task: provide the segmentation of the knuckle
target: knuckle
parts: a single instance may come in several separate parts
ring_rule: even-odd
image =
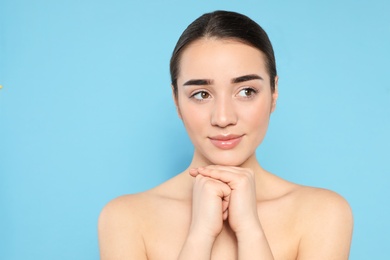
[[[214,188],[215,185],[213,181],[209,179],[208,179],[204,181],[203,186],[205,189],[210,189]]]
[[[254,173],[252,169],[248,168],[244,168],[245,171],[244,172],[250,176],[254,176]]]
[[[239,174],[241,175],[237,175],[238,182],[246,182],[249,178],[247,177],[250,177],[244,174]]]
[[[198,183],[202,182],[203,178],[203,176],[199,174],[199,176],[198,174],[195,178],[195,182]]]

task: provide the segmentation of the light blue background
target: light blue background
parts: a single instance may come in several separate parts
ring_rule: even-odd
[[[188,24],[202,13],[218,9],[234,10],[246,14],[261,24],[268,33],[274,45],[280,79],[280,98],[266,139],[258,151],[259,159],[265,168],[286,179],[303,184],[331,189],[343,195],[350,203],[354,211],[355,223],[351,259],[388,259],[390,224],[389,188],[390,160],[390,5],[388,1],[206,1],[88,1],[82,0],[54,1],[0,0],[0,84],[4,86],[0,93],[0,259],[98,259],[97,220],[101,208],[110,200],[120,195],[149,189],[185,169],[191,158],[192,148],[176,112],[171,97],[168,65],[171,52],[178,37]]]

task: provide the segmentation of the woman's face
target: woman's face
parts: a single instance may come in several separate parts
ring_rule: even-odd
[[[274,110],[277,96],[277,87],[274,93],[271,93],[270,80],[265,64],[264,56],[258,49],[234,40],[218,39],[202,39],[189,44],[182,54],[180,62],[180,71],[177,82],[178,88],[178,95],[176,101],[179,114],[195,147],[194,163],[201,165],[215,164],[220,165],[239,166],[244,164],[249,158],[254,158],[256,149],[265,136],[269,121],[270,114]]]

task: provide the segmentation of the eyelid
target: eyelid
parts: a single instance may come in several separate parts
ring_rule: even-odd
[[[205,99],[209,99],[211,95],[209,91],[203,89],[199,89],[195,91],[190,94],[189,98],[192,99],[196,100],[197,102],[201,102],[207,100]],[[200,99],[194,97],[197,95],[202,93],[206,93],[210,96],[206,98],[202,98]]]
[[[241,87],[238,91],[236,95],[237,96],[244,98],[253,98],[254,95],[258,94],[259,90],[258,88],[250,86],[245,86]],[[246,91],[244,90],[248,90],[252,91],[252,94],[249,96],[242,96],[238,95],[243,91]]]
[[[192,91],[189,96],[191,97],[202,92],[206,92],[206,93],[210,94],[209,91],[208,91],[204,89],[197,89],[193,91]]]

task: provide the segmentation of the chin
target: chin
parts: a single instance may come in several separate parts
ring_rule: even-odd
[[[227,166],[231,166],[238,167],[244,164],[249,158],[239,158],[236,156],[232,157],[228,156],[222,157],[222,156],[218,158],[208,158],[210,162],[210,164],[215,165]]]
[[[210,149],[205,151],[195,149],[194,155],[194,159],[199,163],[196,164],[207,165],[216,165],[227,166],[240,167],[244,164],[255,159],[255,151],[241,150],[223,150],[225,151],[218,150],[214,150]]]

